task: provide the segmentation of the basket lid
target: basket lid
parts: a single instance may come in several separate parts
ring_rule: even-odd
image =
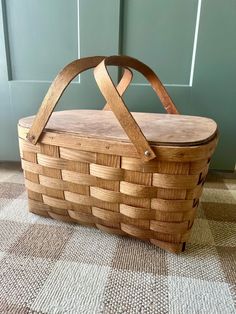
[[[134,117],[148,141],[152,144],[187,146],[203,144],[215,137],[217,130],[217,123],[211,119],[203,117],[182,115],[161,114],[151,113],[132,112],[133,117]],[[59,133],[69,133],[76,134],[83,137],[113,140],[124,142],[130,142],[129,139],[116,118],[111,111],[91,110],[67,110],[53,113],[44,131],[47,131]],[[26,128],[30,128],[33,122],[34,116],[23,118],[19,121],[19,125]]]

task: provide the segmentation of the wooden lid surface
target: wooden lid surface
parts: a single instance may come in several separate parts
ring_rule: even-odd
[[[153,144],[172,145],[186,146],[202,144],[207,142],[213,138],[217,131],[217,124],[211,119],[203,117],[181,115],[177,115],[135,112],[132,114],[149,142]],[[46,127],[45,131],[61,133],[70,133],[77,134],[78,136],[102,139],[122,141],[123,142],[131,142],[114,115],[111,111],[93,110],[67,110],[53,113]],[[23,118],[19,121],[19,125],[23,127],[30,128],[33,122],[34,116]]]

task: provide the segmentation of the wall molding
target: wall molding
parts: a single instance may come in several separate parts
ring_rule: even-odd
[[[174,84],[164,83],[164,86],[169,87],[192,87],[193,85],[194,73],[195,69],[196,57],[197,48],[199,31],[200,21],[202,4],[202,0],[198,0],[197,10],[195,28],[194,35],[194,39],[192,52],[192,56],[190,72],[189,80],[189,84],[177,84],[179,83]],[[130,85],[135,86],[149,86],[149,84],[147,83],[133,83]]]
[[[49,83],[51,84],[53,80],[18,80],[12,79],[12,69],[10,53],[9,38],[8,26],[7,19],[6,0],[0,0],[2,7],[3,31],[4,37],[5,51],[7,62],[8,79],[9,83],[13,82],[26,83]],[[78,50],[77,56],[78,60],[81,56],[81,52],[80,33],[80,0],[76,0],[77,10],[77,52]],[[77,76],[72,82],[75,84],[80,84],[81,80],[80,75]]]

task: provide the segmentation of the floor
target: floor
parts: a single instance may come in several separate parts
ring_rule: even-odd
[[[138,240],[110,235],[97,230],[72,224],[68,224],[37,216],[28,212],[22,172],[17,164],[2,164],[0,166],[0,313],[139,313],[191,313],[236,313],[236,179],[235,174],[215,172],[209,175],[194,224],[190,241],[185,252],[178,255],[167,253],[156,247]]]

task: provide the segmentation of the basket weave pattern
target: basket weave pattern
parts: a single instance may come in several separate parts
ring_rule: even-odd
[[[151,161],[145,164],[140,159],[78,150],[40,143],[34,145],[20,138],[20,145],[22,164],[24,171],[26,187],[28,191],[30,211],[37,214],[66,221],[95,226],[100,229],[116,234],[133,236],[146,240],[175,252],[181,251],[189,236],[202,188],[209,167],[209,158],[195,161],[185,162]]]
[[[217,127],[214,121],[202,121],[190,118],[186,122],[189,127],[184,129],[177,109],[157,75],[146,65],[138,60],[127,56],[96,56],[76,60],[67,65],[57,76],[51,85],[32,124],[20,120],[18,131],[22,163],[29,200],[30,211],[37,214],[62,220],[94,226],[102,230],[120,235],[133,236],[150,242],[172,252],[184,251],[186,241],[188,240],[204,182],[208,171],[209,163],[217,142]],[[115,116],[103,114],[99,117],[100,125],[96,113],[90,113],[91,119],[79,118],[74,121],[63,113],[63,119],[51,127],[47,124],[59,100],[69,83],[79,74],[94,67],[94,78],[107,103],[103,110],[111,110]],[[167,113],[177,116],[172,121],[172,134],[167,121],[163,125],[159,119],[151,126],[150,116],[146,114],[145,122],[152,133],[146,137],[133,115],[129,111],[122,97],[132,79],[132,69],[138,71],[147,79],[159,98]],[[110,65],[124,67],[124,73],[116,87],[106,68]],[[126,138],[118,132],[117,125],[108,123],[115,117],[124,131]],[[105,135],[99,135],[98,126],[102,129],[104,125],[109,126]],[[76,131],[77,122],[84,127],[83,131]],[[181,131],[176,139],[172,137],[177,128]],[[157,125],[161,126],[162,130],[156,131]],[[58,129],[58,124],[63,125],[62,130]]]

